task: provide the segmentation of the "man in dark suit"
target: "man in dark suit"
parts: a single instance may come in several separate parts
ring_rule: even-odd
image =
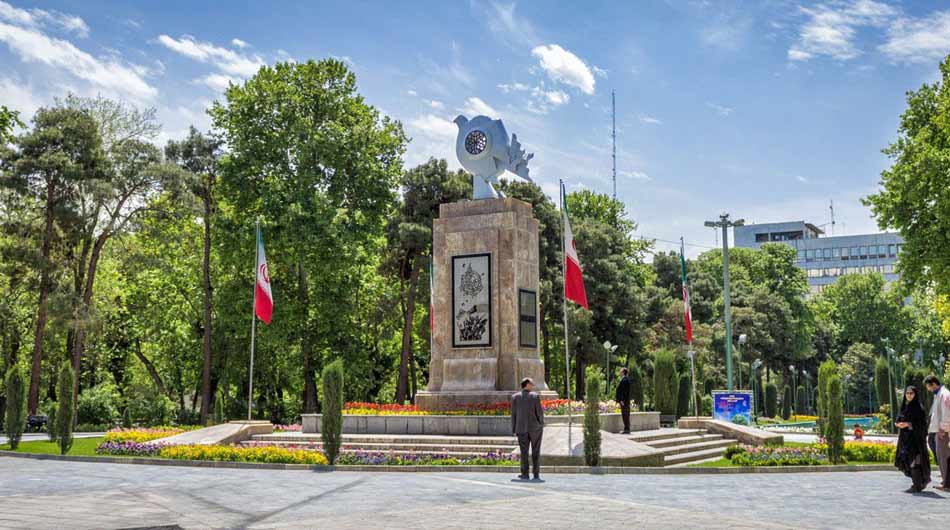
[[[630,411],[631,389],[631,384],[628,378],[628,369],[625,367],[621,369],[621,377],[615,393],[615,400],[620,404],[623,423],[623,434],[630,434]]]
[[[529,445],[533,466],[533,475],[535,480],[540,480],[539,474],[540,466],[540,450],[544,424],[544,413],[539,395],[533,391],[535,387],[532,378],[526,378],[521,381],[522,390],[512,396],[511,410],[512,428],[513,433],[517,436],[520,448],[521,473],[519,477],[523,480],[528,480],[528,463]]]

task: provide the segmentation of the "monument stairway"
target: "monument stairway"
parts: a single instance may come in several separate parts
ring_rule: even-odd
[[[727,448],[737,444],[736,440],[728,439],[719,434],[712,434],[704,429],[682,429],[662,428],[657,430],[635,432],[627,437],[631,440],[651,447],[661,452],[664,458],[664,467],[680,466],[693,463],[721,458]]]
[[[400,454],[433,454],[463,457],[483,456],[488,453],[507,454],[517,449],[517,441],[515,437],[449,435],[450,436],[426,435],[393,435],[343,434],[342,450],[349,451],[378,452]],[[284,447],[292,447],[310,449],[321,449],[323,445],[320,434],[284,433],[276,433],[264,435],[257,435],[242,444],[246,446],[266,444]]]

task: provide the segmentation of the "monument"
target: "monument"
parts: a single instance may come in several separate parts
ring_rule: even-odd
[[[447,410],[466,406],[507,402],[512,394],[519,390],[521,378],[532,377],[543,399],[555,399],[558,395],[547,387],[539,351],[539,242],[538,221],[533,217],[531,204],[504,196],[495,187],[498,177],[507,170],[530,181],[527,164],[533,156],[524,152],[516,136],[509,137],[501,121],[479,116],[469,120],[462,115],[454,119],[459,129],[455,150],[462,166],[473,175],[473,200],[440,205],[439,216],[433,223],[433,242],[434,278],[432,349],[428,387],[417,394],[416,401],[421,408],[429,410]]]

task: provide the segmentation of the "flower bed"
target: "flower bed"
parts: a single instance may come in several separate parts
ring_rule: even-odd
[[[368,415],[372,416],[403,415],[411,416],[422,415],[469,415],[502,416],[510,414],[510,404],[506,402],[500,403],[468,406],[460,409],[435,411],[423,410],[415,405],[381,404],[360,402],[349,402],[344,405],[343,414],[348,415]],[[557,416],[562,415],[567,415],[569,409],[576,414],[583,413],[585,406],[584,402],[559,399],[557,400],[543,400],[542,404],[545,414]],[[620,413],[620,407],[614,400],[600,403],[600,413]]]
[[[255,447],[242,447],[218,445],[180,445],[164,447],[158,453],[158,457],[176,460],[191,460],[237,462],[249,462],[293,464],[327,465],[327,459],[323,454],[317,451],[298,449],[289,449],[271,446]]]
[[[828,464],[828,459],[824,452],[815,447],[796,447],[750,446],[742,445],[730,452],[730,460],[735,464],[741,466],[782,466],[805,465],[823,465]]]
[[[105,442],[124,442],[128,441],[140,443],[159,439],[179,434],[188,431],[200,428],[199,426],[173,427],[171,426],[159,426],[150,428],[116,428],[111,430],[106,433],[105,438]]]
[[[157,457],[163,446],[160,444],[150,444],[131,441],[106,441],[97,446],[95,450],[96,454],[115,456],[126,456]]]
[[[348,451],[340,454],[337,460],[337,465],[391,465],[402,466],[425,465],[445,466],[458,465],[489,465],[508,466],[519,465],[519,456],[510,454],[491,452],[480,456],[462,457],[434,454],[399,454],[382,452]]]
[[[274,425],[274,432],[302,432],[302,425],[298,423],[295,424]]]

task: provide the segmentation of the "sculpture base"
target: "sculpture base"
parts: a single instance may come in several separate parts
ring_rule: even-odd
[[[459,410],[478,405],[489,405],[501,403],[508,403],[516,391],[419,391],[416,396],[416,404],[421,410],[436,411],[441,411]],[[542,400],[551,400],[558,399],[557,392],[548,390],[536,391],[540,396]]]

